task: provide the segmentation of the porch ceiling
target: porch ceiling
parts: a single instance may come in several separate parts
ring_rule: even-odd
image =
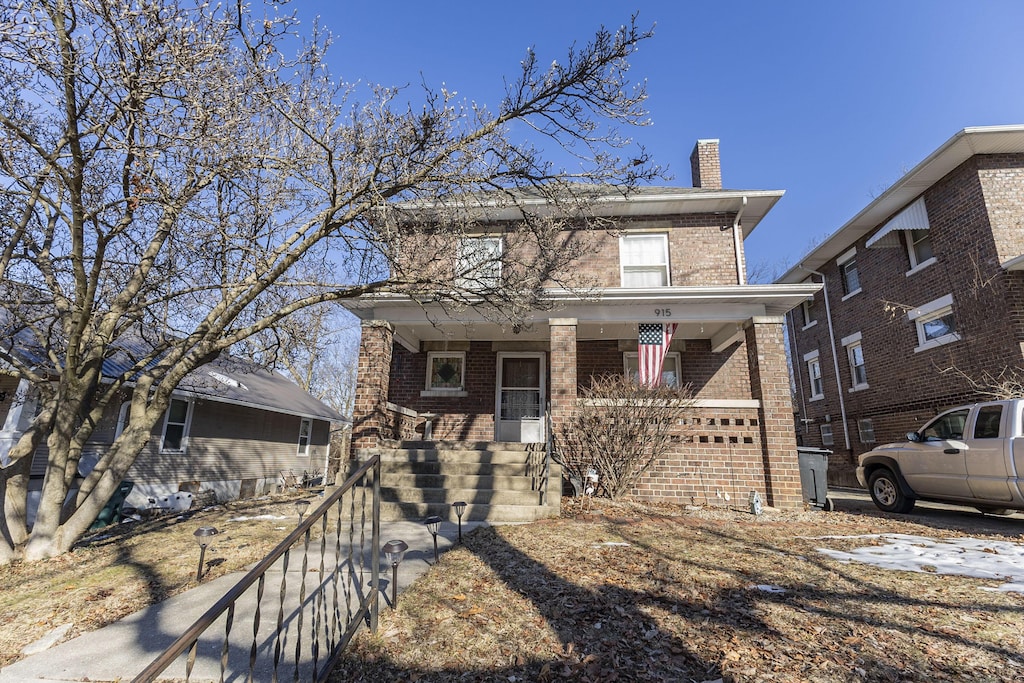
[[[638,322],[673,322],[678,324],[676,339],[709,339],[714,348],[733,341],[747,319],[763,316],[781,316],[817,291],[821,285],[811,284],[702,287],[673,287],[641,290],[611,289],[593,293],[587,300],[567,291],[549,291],[551,309],[530,312],[519,327],[500,320],[500,316],[468,307],[458,311],[446,310],[436,304],[425,304],[404,296],[384,295],[345,302],[346,308],[363,320],[387,320],[395,326],[396,336],[407,348],[417,350],[421,341],[547,341],[550,337],[549,320],[570,318],[577,320],[577,340],[635,339]]]

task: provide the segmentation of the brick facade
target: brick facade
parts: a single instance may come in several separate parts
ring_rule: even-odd
[[[834,357],[822,291],[811,304],[811,320],[818,321],[809,327],[798,310],[790,314],[790,350],[794,366],[795,394],[801,443],[822,447],[821,424],[832,425],[835,455],[829,462],[834,481],[849,483],[857,455],[883,443],[902,441],[906,433],[947,407],[985,399],[965,379],[947,368],[956,367],[976,379],[987,371],[995,375],[1006,368],[1021,367],[1024,336],[1024,273],[1003,270],[1001,264],[1021,254],[1024,247],[1024,153],[971,156],[923,192],[934,262],[922,268],[912,268],[904,234],[869,248],[866,244],[891,216],[845,247],[855,247],[861,292],[845,297],[839,265],[832,258],[819,267],[825,279],[836,349]],[[955,329],[961,340],[932,348],[920,349],[916,326],[907,312],[951,294]],[[860,332],[868,387],[854,389],[848,356],[840,341]],[[804,355],[817,350],[825,393],[823,399],[811,401]],[[858,427],[859,420],[869,420],[874,432],[862,435]]]
[[[642,203],[614,195],[600,207],[621,206],[625,215],[608,217],[583,230],[565,227],[563,245],[580,253],[569,272],[554,273],[549,292],[580,281],[609,296],[564,297],[551,303],[555,310],[530,311],[516,327],[486,319],[470,308],[457,313],[441,306],[428,312],[419,300],[396,312],[397,330],[382,321],[364,321],[353,433],[353,452],[375,447],[382,441],[422,434],[424,420],[431,420],[433,439],[440,441],[490,441],[496,438],[499,362],[501,353],[543,354],[546,379],[541,401],[549,405],[554,434],[573,417],[580,392],[595,376],[624,373],[625,354],[637,353],[637,326],[642,322],[681,321],[670,351],[679,354],[680,382],[691,386],[698,405],[689,424],[681,425],[673,448],[637,483],[633,497],[689,504],[743,505],[751,490],[759,492],[767,504],[790,507],[801,503],[781,322],[752,312],[783,305],[777,298],[739,280],[735,219],[748,197],[722,188],[717,140],[701,140],[692,154],[695,188],[652,188]],[[622,290],[621,234],[635,231],[667,234],[669,285]],[[455,263],[452,246],[438,243],[440,232],[423,230],[406,242],[408,258],[438,259],[421,267],[403,263],[421,275],[433,273],[440,282]],[[459,389],[431,390],[427,378],[429,353],[443,351],[464,357],[464,383]],[[512,255],[508,269],[530,260],[531,242],[518,237],[513,224],[498,221],[473,225],[474,234],[506,236],[503,253]],[[761,192],[759,212],[745,215],[763,216],[781,193]],[[351,309],[359,316],[378,315],[378,310],[362,304]]]

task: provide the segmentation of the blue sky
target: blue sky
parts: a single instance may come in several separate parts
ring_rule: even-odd
[[[467,98],[496,106],[502,92],[502,77],[513,77],[528,46],[535,46],[543,63],[562,55],[573,41],[586,42],[600,24],[615,28],[638,10],[641,25],[655,24],[655,34],[632,59],[634,79],[647,79],[652,125],[634,134],[675,177],[664,184],[690,186],[688,156],[697,138],[720,138],[724,186],[736,189],[784,189],[786,195],[746,242],[748,261],[775,264],[795,261],[815,239],[836,230],[885,188],[960,129],[972,126],[1024,123],[1024,3],[1019,0],[857,0],[853,2],[683,1],[522,1],[515,3],[451,2],[301,2],[297,5],[304,20],[317,14],[336,37],[328,62],[336,78],[388,85],[445,84]]]

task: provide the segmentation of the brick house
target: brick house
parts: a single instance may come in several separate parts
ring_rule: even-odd
[[[851,483],[855,456],[879,444],[904,440],[904,434],[945,408],[984,399],[958,370],[974,379],[1021,367],[1024,338],[1024,125],[964,129],[952,137],[779,278],[778,283],[824,282],[823,289],[788,314],[799,440],[804,444],[834,449],[829,476],[837,483]]]
[[[474,457],[475,480],[462,480],[442,463],[469,458],[471,449],[488,451],[485,461],[521,465],[545,447],[549,420],[555,431],[572,417],[579,391],[595,375],[627,372],[637,364],[638,324],[668,322],[679,325],[665,360],[665,381],[691,385],[697,401],[696,434],[653,468],[632,493],[636,498],[691,504],[735,504],[755,490],[772,506],[794,506],[801,501],[783,337],[783,315],[819,288],[817,284],[747,285],[742,243],[784,192],[722,189],[718,140],[700,140],[691,155],[693,188],[649,187],[625,197],[612,192],[592,203],[599,222],[584,231],[588,249],[572,268],[593,278],[596,288],[586,297],[553,286],[543,290],[551,309],[530,311],[519,326],[494,323],[470,308],[456,314],[440,306],[395,295],[368,295],[345,304],[363,323],[351,444],[354,457],[379,451],[419,489],[404,500],[403,515],[448,514],[447,504],[464,498],[477,505],[476,518],[495,518],[510,511],[492,509],[503,492],[476,488],[480,478],[496,474],[478,467],[480,458]],[[517,227],[496,216],[481,221],[482,249],[500,250]],[[384,481],[385,489],[400,497],[403,483]],[[406,461],[430,461],[429,469],[406,468]],[[515,519],[551,514],[549,509],[536,515],[511,513]],[[550,487],[556,500],[561,486]]]

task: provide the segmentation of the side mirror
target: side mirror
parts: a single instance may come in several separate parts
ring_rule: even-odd
[[[907,440],[911,442],[921,442],[921,435],[917,432],[908,432],[906,435]]]

